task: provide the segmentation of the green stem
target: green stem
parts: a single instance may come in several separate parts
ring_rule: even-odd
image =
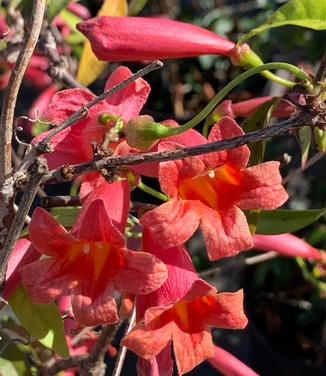
[[[261,75],[270,80],[281,85],[291,88],[294,86],[292,81],[285,79],[269,71],[264,71],[260,73],[262,74]]]
[[[140,181],[140,182],[137,186],[138,188],[147,193],[160,200],[165,201],[165,202],[169,200],[168,196],[164,195],[163,193],[159,192]]]
[[[274,62],[272,63],[266,63],[248,70],[249,71],[244,72],[238,76],[224,87],[207,105],[204,109],[191,120],[180,127],[176,128],[170,128],[166,136],[170,136],[183,133],[183,132],[192,128],[205,119],[224,98],[230,92],[244,80],[258,73],[263,72],[267,70],[274,69],[282,69],[287,70],[294,74],[299,80],[303,81],[307,81],[308,79],[307,75],[299,68],[291,64],[280,62]],[[294,87],[297,83],[292,82],[290,87]]]

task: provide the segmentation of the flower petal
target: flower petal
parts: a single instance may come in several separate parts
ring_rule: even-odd
[[[35,247],[38,251],[49,256],[54,256],[54,257],[65,254],[67,250],[76,240],[73,236],[68,233],[65,228],[58,223],[47,211],[41,208],[36,208],[33,213],[32,219],[28,227],[31,241]]]
[[[84,105],[96,97],[89,91],[83,89],[77,88],[73,89],[69,89],[63,90],[55,94],[50,101],[49,106],[47,110],[44,114],[44,117],[49,121],[53,121],[57,125],[66,119],[78,110]],[[93,109],[92,112],[98,112]]]
[[[125,337],[121,340],[121,345],[126,347],[137,354],[140,357],[146,359],[150,359],[159,354],[167,345],[171,339],[172,330],[174,324],[170,322],[162,326],[158,325],[155,320],[146,324],[142,321],[138,323],[130,333]]]
[[[165,162],[160,163],[159,168],[159,178],[160,184],[162,191],[171,197],[175,197],[178,193],[178,188],[183,180],[189,178],[194,177],[201,174],[205,169],[205,165],[199,157],[189,157],[187,158]],[[179,149],[184,146],[173,142],[161,142],[157,150],[161,152],[166,151],[170,151]]]
[[[203,361],[208,358],[212,357],[214,353],[214,346],[212,340],[211,334],[209,329],[206,329],[200,332],[196,333],[186,333],[182,331],[175,325],[174,326],[172,334],[173,342],[173,347],[179,374],[181,375],[191,370]]]
[[[239,169],[245,168],[248,163],[250,155],[249,149],[247,145],[244,145],[237,148],[211,153],[205,156],[205,159],[207,159],[212,167],[218,167],[223,164],[227,163]],[[220,141],[232,138],[238,136],[244,135],[244,132],[232,118],[226,116],[214,125],[210,133],[208,138],[208,142]]]
[[[149,84],[143,78],[138,78],[137,80],[132,82],[122,89],[107,98],[106,101],[108,105],[108,110],[113,112],[114,114],[121,115],[124,121],[128,121],[133,117],[139,114],[147,99],[151,89]],[[132,76],[132,72],[126,67],[120,66],[111,74],[105,86],[105,91],[106,91],[120,83],[124,80]]]
[[[216,299],[216,307],[214,304],[214,312],[209,312],[212,313],[208,316],[207,320],[207,324],[221,328],[232,329],[242,329],[247,326],[248,321],[245,315],[243,308],[243,290],[239,290],[233,293],[229,292],[219,293],[215,295]]]
[[[152,358],[147,360],[139,357],[137,364],[137,372],[138,376],[173,376],[173,361],[171,355],[171,347],[170,342],[159,354]]]
[[[208,295],[216,294],[216,288],[203,280],[199,278],[198,277],[191,286],[189,290],[187,292],[183,297],[184,300],[193,300],[199,297],[205,296]]]
[[[21,278],[19,271],[21,267],[32,262],[36,260],[40,257],[40,253],[32,246],[31,242],[26,239],[19,239],[16,244],[11,255],[8,263],[8,267],[6,273],[6,279],[4,291],[4,297],[7,301],[11,295],[19,285]]]
[[[118,271],[116,275],[113,278],[112,283],[119,289],[126,291],[130,293],[144,295],[156,290],[164,283],[168,276],[167,268],[163,262],[153,255],[143,252],[137,252],[124,249],[122,251],[127,263],[126,267]]]
[[[280,206],[288,199],[288,195],[283,186],[282,185],[282,178],[279,171],[279,162],[271,161],[248,168],[243,171],[243,179],[241,183],[241,188],[242,188],[239,199],[237,201],[236,205],[243,209],[268,209],[266,210],[274,209]]]
[[[218,212],[207,207],[203,207],[203,211],[200,224],[206,244],[208,253],[210,260],[216,260],[222,257],[232,256],[243,250],[252,248],[253,243],[246,218],[243,212],[235,206],[225,211]]]
[[[102,291],[98,291],[98,286],[94,285],[93,281],[84,279],[85,280],[79,281],[78,287],[74,289],[72,296],[72,307],[75,318],[81,325],[92,326],[103,324],[115,324],[119,319],[117,312],[117,306],[114,297],[113,285],[109,285]]]
[[[101,200],[105,207],[107,216],[110,217],[113,224],[116,228],[122,232],[124,231],[127,219],[129,209],[130,197],[130,189],[127,181],[118,181],[113,183],[109,183],[103,179],[102,183],[89,194],[86,200],[83,204],[76,226],[79,222],[89,206],[94,200]]]
[[[24,266],[20,270],[23,283],[30,296],[35,303],[48,303],[63,295],[68,295],[75,286],[76,286],[77,282],[71,275],[62,273],[62,264],[56,260],[52,259],[45,259],[39,260]]]
[[[119,230],[113,225],[106,206],[102,199],[95,199],[85,206],[81,211],[77,221],[71,232],[77,236],[79,240],[86,241],[103,241],[120,246],[124,246],[125,242],[124,238]]]
[[[197,209],[197,205],[195,201],[180,200],[176,198],[174,198],[169,201],[161,205],[155,209],[148,212],[141,218],[141,222],[149,231],[154,240],[166,248],[170,248],[182,244],[191,237],[199,225],[200,215]]]

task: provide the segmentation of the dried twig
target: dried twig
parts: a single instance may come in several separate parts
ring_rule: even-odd
[[[0,254],[0,294],[2,294],[4,286],[5,279],[8,263],[13,247],[15,243],[18,239],[31,206],[37,192],[38,187],[45,173],[48,171],[46,159],[42,157],[38,157],[35,161],[31,166],[29,170],[30,178],[27,183],[18,209],[5,241],[4,246]]]
[[[128,156],[114,156],[106,157],[100,160],[94,160],[74,165],[67,165],[50,171],[49,175],[44,177],[43,183],[50,180],[54,182],[62,182],[69,181],[83,173],[94,171],[99,171],[104,168],[109,170],[113,170],[117,167],[123,165],[134,165],[143,163],[162,162],[172,160],[181,159],[189,157],[223,150],[227,150],[247,144],[253,143],[276,136],[283,134],[298,127],[309,125],[313,126],[315,120],[301,112],[299,115],[261,130],[245,134],[245,135],[224,140],[180,149],[171,151],[159,152],[151,152],[127,155]]]
[[[0,183],[2,183],[11,170],[11,145],[13,133],[13,127],[14,113],[19,89],[24,75],[38,40],[43,21],[46,2],[46,0],[34,0],[31,20],[25,39],[24,43],[10,77],[8,86],[5,92],[0,121]]]
[[[100,335],[97,341],[93,347],[90,354],[81,364],[79,372],[79,376],[104,376],[105,372],[106,366],[104,362],[104,358],[107,351],[108,346],[112,341],[122,323],[122,319],[121,321],[114,325],[108,325],[103,327]]]
[[[42,24],[45,10],[46,0],[34,0],[31,19],[28,31],[24,43],[12,72],[10,78],[4,97],[0,121],[0,249],[2,249],[14,216],[13,206],[14,188],[14,181],[10,175],[12,166],[11,152],[14,121],[14,113],[18,94],[21,83],[38,39]]]
[[[81,354],[83,355],[78,355],[71,357],[67,359],[61,359],[57,360],[52,364],[49,366],[45,366],[39,369],[38,373],[36,374],[39,376],[52,376],[56,375],[60,372],[69,368],[76,367],[80,365],[88,356],[88,354]]]
[[[290,181],[295,177],[310,167],[317,162],[326,155],[326,153],[324,152],[318,152],[312,157],[308,160],[304,166],[301,166],[288,174],[282,181],[282,184],[286,184]]]
[[[40,40],[42,46],[51,63],[50,67],[48,71],[49,74],[52,78],[61,82],[68,87],[78,88],[82,88],[86,90],[86,88],[77,81],[75,79],[68,71],[66,68],[64,60],[60,56],[57,50],[56,45],[56,41],[52,31],[50,27],[48,27],[42,32]]]

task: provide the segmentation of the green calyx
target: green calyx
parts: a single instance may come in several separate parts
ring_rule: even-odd
[[[149,116],[145,115],[141,115],[130,120],[124,125],[122,131],[129,146],[130,146],[141,151],[145,151],[151,148],[157,142],[162,138],[168,137],[170,134],[171,128],[162,124],[154,122],[153,118]]]

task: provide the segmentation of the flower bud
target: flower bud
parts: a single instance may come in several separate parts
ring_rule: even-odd
[[[149,149],[157,142],[162,138],[169,136],[169,130],[170,128],[162,124],[154,122],[153,118],[147,115],[142,115],[129,120],[124,126],[122,130],[124,134],[126,141],[130,147],[137,149],[141,151],[145,151]]]

